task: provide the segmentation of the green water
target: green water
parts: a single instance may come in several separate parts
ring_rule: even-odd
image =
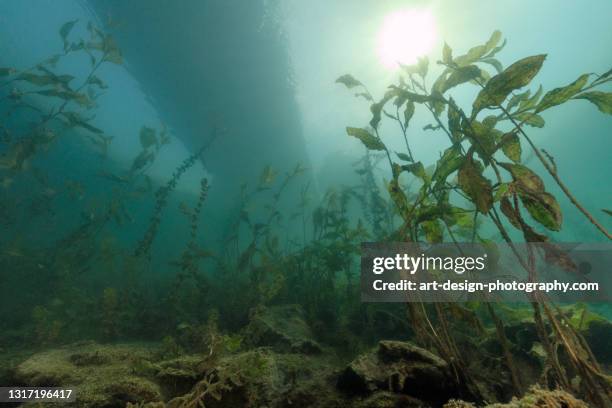
[[[360,302],[359,260],[362,242],[463,242],[496,243],[529,241],[607,243],[611,228],[610,137],[610,3],[504,2],[445,2],[151,1],[71,1],[5,2],[0,4],[0,347],[0,386],[63,386],[81,384],[76,406],[191,406],[199,400],[210,406],[441,406],[451,397],[483,405],[525,394],[532,385],[569,392],[554,398],[583,398],[595,407],[610,402],[610,337],[610,303],[533,306],[529,303],[381,304]],[[387,16],[399,10],[419,10],[432,18],[431,46],[425,58],[389,68],[380,59],[379,33]],[[369,382],[360,377],[359,366],[378,367],[380,378]],[[546,92],[578,81],[560,97]],[[527,177],[508,170],[520,165],[529,169]],[[409,364],[425,360],[425,375]],[[402,379],[381,374],[396,369]],[[426,41],[418,35],[403,41]]]

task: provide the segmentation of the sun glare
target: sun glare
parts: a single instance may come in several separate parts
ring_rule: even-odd
[[[418,57],[425,55],[431,50],[434,44],[436,35],[435,22],[432,13],[426,10],[405,10],[392,13],[385,18],[380,32],[378,38],[377,48],[379,57],[384,66],[390,69],[395,69],[399,67],[399,63],[407,65],[413,64],[417,61]]]

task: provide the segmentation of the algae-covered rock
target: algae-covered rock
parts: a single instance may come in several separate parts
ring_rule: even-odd
[[[195,385],[189,394],[171,400],[168,404],[168,408],[176,408],[201,402],[208,408],[261,407],[339,407],[344,406],[342,397],[334,390],[334,369],[332,364],[322,357],[291,353],[277,353],[269,348],[258,348],[249,351],[220,358],[206,373],[201,381]]]
[[[360,401],[355,401],[353,406],[356,408],[431,408],[431,405],[410,396],[386,391],[379,391]]]
[[[277,351],[284,352],[291,352],[309,354],[316,354],[322,351],[321,346],[314,340],[314,336],[311,329],[308,325],[305,320],[303,309],[298,305],[284,305],[280,306],[274,306],[260,309],[255,312],[248,326],[245,331],[245,340],[252,347],[268,346],[273,348]]]
[[[482,408],[588,408],[589,406],[583,401],[576,398],[570,394],[562,390],[545,390],[538,387],[532,387],[524,397],[520,398],[514,398],[511,402],[503,404],[499,403],[488,405]],[[458,400],[450,400],[442,408],[476,408],[476,406],[470,403]]]
[[[367,394],[377,391],[390,391],[411,396],[421,400],[435,404],[440,404],[457,395],[448,364],[443,360],[432,353],[409,342],[391,341],[381,341],[376,349],[360,356],[350,363],[338,379],[338,387],[347,393],[352,395]]]
[[[163,400],[159,384],[149,379],[138,375],[133,368],[135,362],[150,357],[150,348],[145,345],[134,344],[102,345],[90,342],[75,344],[35,354],[16,367],[13,380],[19,384],[30,386],[44,386],[71,387],[75,390],[76,400],[72,405],[82,407],[124,407],[127,403],[154,402]]]

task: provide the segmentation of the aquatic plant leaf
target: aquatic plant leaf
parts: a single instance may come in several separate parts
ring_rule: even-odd
[[[559,231],[562,223],[562,215],[559,204],[553,196],[546,192],[539,192],[535,193],[527,192],[520,192],[519,195],[521,201],[532,217],[541,224],[547,228],[554,231]]]
[[[372,96],[371,98],[370,94],[363,92],[359,93],[357,93],[356,92],[355,97],[362,97],[368,101],[373,101]]]
[[[567,86],[554,89],[546,93],[535,109],[535,113],[538,113],[548,108],[562,104],[580,92],[586,84],[590,74],[584,74]]]
[[[500,61],[494,58],[485,58],[487,59],[483,59],[482,62],[486,63],[494,67],[498,74],[502,72],[503,71],[503,67]]]
[[[464,158],[461,154],[461,149],[459,145],[455,145],[445,150],[444,154],[442,156],[437,162],[435,170],[431,180],[435,183],[445,182],[448,176],[458,169],[462,165]]]
[[[468,157],[461,166],[458,173],[458,182],[460,187],[474,203],[479,212],[480,212],[486,215],[493,205],[492,186],[490,181],[482,175],[480,168],[477,166],[472,157]]]
[[[469,49],[467,53],[458,57],[454,58],[454,63],[458,66],[465,66],[471,64],[484,57],[492,57],[498,52],[502,49],[505,43],[501,46],[496,48],[496,46],[501,39],[501,31],[495,30],[492,34],[489,39],[485,44],[476,46]]]
[[[77,126],[82,127],[94,133],[99,134],[103,134],[102,130],[90,124],[85,120],[76,112],[65,111],[61,114],[67,119],[70,126]]]
[[[483,89],[479,93],[473,104],[473,117],[484,108],[497,106],[501,104],[512,91],[527,86],[539,71],[546,57],[545,53],[524,58],[512,64],[501,73],[491,78]]]
[[[102,51],[105,53],[104,60],[111,62],[120,66],[123,62],[123,58],[121,52],[117,46],[112,36],[106,35],[103,40],[102,47]]]
[[[362,83],[349,74],[345,74],[336,79],[335,83],[340,83],[344,85],[349,89],[362,85]]]
[[[95,75],[93,75],[89,78],[88,82],[89,84],[96,85],[101,89],[107,89],[108,87],[100,78]]]
[[[396,154],[400,160],[411,162],[413,162],[412,161],[408,155],[404,153],[398,152],[396,152]]]
[[[520,162],[521,158],[521,147],[519,138],[516,133],[512,132],[513,133],[507,133],[502,136],[501,143],[502,151],[508,158],[514,162]]]
[[[574,97],[574,99],[585,99],[596,105],[599,110],[603,113],[610,114],[612,115],[612,92],[592,91],[589,92],[585,92]]]
[[[450,46],[445,42],[443,47],[442,54],[442,61],[446,64],[451,64],[453,61],[452,54],[452,50]]]
[[[52,76],[48,75],[39,75],[31,73],[25,72],[21,74],[15,79],[21,80],[37,85],[42,86],[54,84],[56,81]]]
[[[528,112],[524,112],[513,116],[513,118],[530,126],[535,127],[542,128],[545,124],[545,120],[539,115],[534,113]]]
[[[60,35],[64,44],[67,44],[67,38],[69,34],[75,25],[78,21],[78,19],[74,19],[76,20],[69,21],[63,24],[60,29],[59,32]]]
[[[464,128],[463,129],[464,133],[470,136],[472,140],[472,144],[481,159],[488,165],[491,156],[495,153],[502,135],[502,132],[497,129],[488,126],[481,122],[475,120],[473,121],[467,121],[463,123]]]
[[[531,91],[527,90],[523,92],[518,94],[513,95],[509,100],[506,106],[506,110],[510,111],[511,110],[521,102],[528,99],[530,95]]]
[[[144,150],[133,160],[132,165],[130,171],[133,172],[137,171],[145,167],[146,165],[154,160],[154,153],[151,152],[146,150]]]
[[[397,90],[401,88],[397,88],[395,89],[391,89],[385,93],[384,97],[378,102],[371,105],[370,110],[372,114],[372,118],[369,123],[372,128],[376,129],[381,119],[382,110],[385,105],[388,101],[394,97],[400,97],[401,94]],[[408,98],[405,96],[401,96],[403,97]],[[395,119],[394,117],[391,118]]]
[[[520,101],[518,109],[520,111],[524,111],[530,109],[536,105],[540,99],[543,93],[543,87],[540,85],[537,90],[532,96]]]
[[[427,174],[423,165],[420,161],[414,163],[406,165],[401,165],[401,169],[409,172],[420,178],[425,181],[428,179]]]
[[[544,192],[544,184],[540,177],[531,170],[525,166],[520,164],[504,163],[499,163],[500,166],[510,172],[518,187],[529,192],[539,193],[540,192]]]
[[[370,150],[385,150],[385,145],[376,137],[366,130],[359,128],[347,127],[346,131],[349,136],[355,137],[362,141],[366,148]]]
[[[454,69],[450,75],[441,87],[440,92],[444,93],[448,90],[456,86],[475,79],[481,77],[481,70],[477,66],[473,65],[469,65],[455,69]]]
[[[390,88],[393,96],[400,96],[404,97],[408,100],[416,103],[420,103],[433,102],[435,98],[431,96],[414,93],[398,87],[393,84]]]
[[[513,207],[508,198],[505,197],[501,199],[500,206],[501,211],[515,228],[522,230],[522,224],[520,220],[520,217],[515,208]]]
[[[503,198],[507,196],[510,191],[511,187],[510,183],[500,183],[495,191],[494,196],[494,202],[498,202],[499,201]]]
[[[430,220],[428,221],[424,221],[421,225],[424,232],[427,242],[432,243],[438,243],[442,242],[443,238],[443,233],[442,228],[438,220]]]
[[[94,106],[90,98],[86,95],[81,93],[70,91],[64,91],[52,89],[48,90],[37,91],[36,93],[45,96],[51,96],[60,98],[66,100],[72,100],[76,102],[80,105],[86,107]]]
[[[612,210],[604,209],[602,209],[600,210],[610,216],[612,216]]]
[[[412,117],[413,117],[415,110],[415,105],[413,101],[408,101],[408,103],[406,103],[406,106],[404,112],[404,128],[407,128]]]
[[[139,135],[141,145],[145,150],[151,146],[157,146],[159,142],[158,141],[155,130],[146,126],[142,126]]]
[[[460,141],[462,137],[461,122],[461,115],[452,97],[450,100],[448,112],[447,111],[448,119],[448,127],[450,132],[453,137],[454,142]]]
[[[398,64],[407,75],[418,75],[422,77],[426,76],[428,69],[429,61],[427,57],[418,58],[417,63],[412,65],[407,65],[400,63]]]

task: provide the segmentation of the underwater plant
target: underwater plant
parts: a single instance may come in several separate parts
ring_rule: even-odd
[[[169,194],[175,189],[179,180],[184,173],[196,163],[196,162],[215,140],[217,136],[217,130],[215,126],[212,131],[212,135],[207,142],[194,153],[186,159],[183,162],[174,172],[171,178],[166,184],[158,189],[155,194],[156,201],[153,213],[150,219],[149,225],[143,237],[138,244],[134,254],[137,256],[149,256],[149,251],[157,233],[159,225],[161,221],[161,213],[167,202]],[[140,160],[137,158],[134,163],[140,163],[136,168],[141,168],[149,161],[149,154],[144,149],[143,152],[145,159]],[[139,165],[143,161],[145,164]]]
[[[612,81],[612,69],[602,74],[583,74],[570,84],[545,92],[540,86],[536,92],[529,90],[517,92],[530,84],[544,63],[546,55],[534,55],[519,60],[504,69],[496,55],[503,49],[502,34],[496,30],[486,43],[472,48],[462,55],[454,56],[450,47],[445,43],[439,64],[444,70],[428,87],[429,60],[423,57],[413,66],[402,66],[398,84],[391,84],[381,100],[376,100],[364,84],[348,74],[338,78],[336,82],[362,91],[356,94],[371,102],[369,128],[346,127],[347,134],[360,140],[367,150],[385,153],[392,178],[386,186],[403,223],[394,238],[401,241],[456,242],[457,227],[469,216],[473,219],[472,241],[488,242],[477,233],[478,220],[483,219],[492,224],[510,246],[514,244],[508,232],[509,226],[521,232],[525,241],[541,243],[542,256],[566,269],[575,270],[576,266],[548,237],[532,226],[532,222],[552,232],[561,230],[563,217],[558,201],[546,188],[544,181],[521,160],[524,148],[531,149],[555,182],[573,205],[608,239],[612,237],[602,224],[584,207],[561,179],[559,166],[550,154],[533,143],[525,126],[544,127],[542,112],[574,100],[588,100],[604,113],[612,114],[612,93],[598,90]],[[547,354],[547,364],[556,385],[572,392],[570,372],[578,373],[582,379],[579,391],[597,406],[611,405],[610,380],[602,371],[584,339],[566,320],[555,305],[547,303],[539,294],[529,297],[539,337]],[[435,311],[437,324],[435,329],[424,304],[412,303],[407,306],[411,322],[422,343],[435,347],[454,369],[456,374],[478,394],[455,340],[449,331],[449,313],[456,305],[435,304],[428,309]],[[423,108],[434,121],[424,129],[443,132],[449,145],[429,172],[414,155],[410,145],[410,123],[416,108]],[[488,303],[487,309],[495,326],[516,391],[519,395],[523,388],[505,337],[503,323]],[[384,117],[400,129],[407,150],[393,156],[382,135],[381,124]],[[453,88],[468,85],[477,86],[478,93],[468,110],[460,107],[449,93]],[[411,174],[420,184],[416,197],[409,197],[399,180],[403,174]],[[532,276],[536,276],[534,252],[526,260],[515,251],[518,263]],[[559,354],[562,350],[569,357],[563,364]],[[470,208],[463,208],[456,203],[462,199]]]

